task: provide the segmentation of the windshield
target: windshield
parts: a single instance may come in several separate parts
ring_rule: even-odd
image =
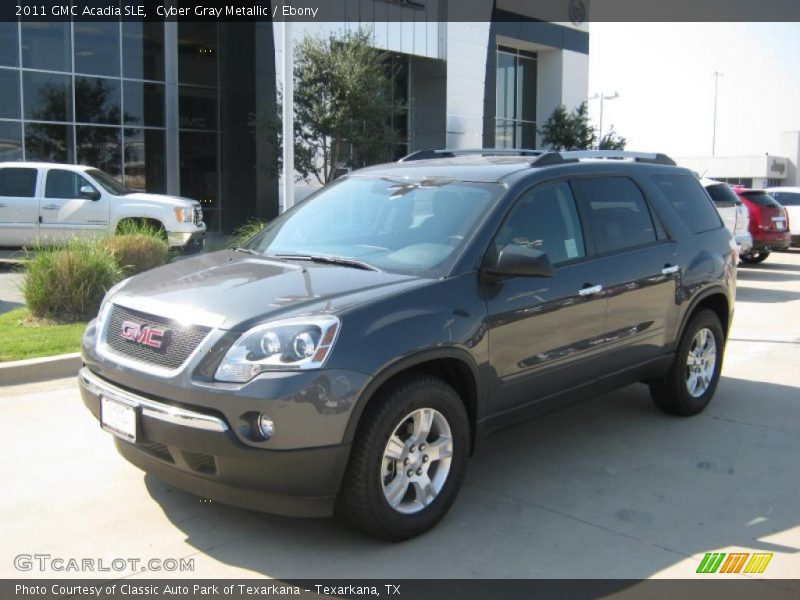
[[[109,193],[115,195],[123,195],[132,193],[132,191],[117,180],[106,173],[97,169],[90,169],[85,172],[90,176]]]
[[[350,177],[323,189],[274,221],[245,245],[246,249],[273,256],[314,256],[337,257],[360,261],[378,269],[409,274],[439,274],[444,264],[463,243],[487,208],[505,189],[500,185],[433,179],[416,181],[361,177]]]

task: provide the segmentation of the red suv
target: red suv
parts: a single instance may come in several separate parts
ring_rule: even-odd
[[[749,229],[753,240],[753,246],[748,252],[740,257],[743,262],[750,264],[756,264],[764,261],[772,251],[785,250],[789,248],[791,240],[788,215],[785,209],[771,196],[763,190],[750,189],[734,186],[733,188],[748,210],[750,219]]]

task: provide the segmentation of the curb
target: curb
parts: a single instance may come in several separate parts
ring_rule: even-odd
[[[82,364],[81,353],[71,353],[60,355],[0,363],[0,386],[8,386],[39,382],[55,379],[76,376]]]

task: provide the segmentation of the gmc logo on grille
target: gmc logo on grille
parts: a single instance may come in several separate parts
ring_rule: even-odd
[[[161,349],[164,342],[164,337],[167,333],[168,329],[138,323],[126,320],[122,322],[120,329],[120,336],[124,339],[138,343],[154,349]]]

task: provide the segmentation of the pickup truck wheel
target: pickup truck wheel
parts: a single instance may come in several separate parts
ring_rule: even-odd
[[[455,390],[442,380],[425,374],[404,378],[388,388],[371,402],[362,418],[354,443],[335,511],[340,519],[371,536],[391,541],[405,540],[425,532],[442,519],[455,499],[465,475],[470,445],[470,428],[465,407]]]
[[[757,264],[762,262],[766,260],[770,254],[770,252],[757,252],[746,255],[741,255],[740,257],[741,261],[747,264]]]
[[[669,372],[664,378],[650,383],[650,391],[653,402],[663,411],[674,415],[689,416],[699,413],[707,406],[714,394],[720,378],[725,339],[719,319],[712,310],[702,310],[693,317],[685,329]]]

